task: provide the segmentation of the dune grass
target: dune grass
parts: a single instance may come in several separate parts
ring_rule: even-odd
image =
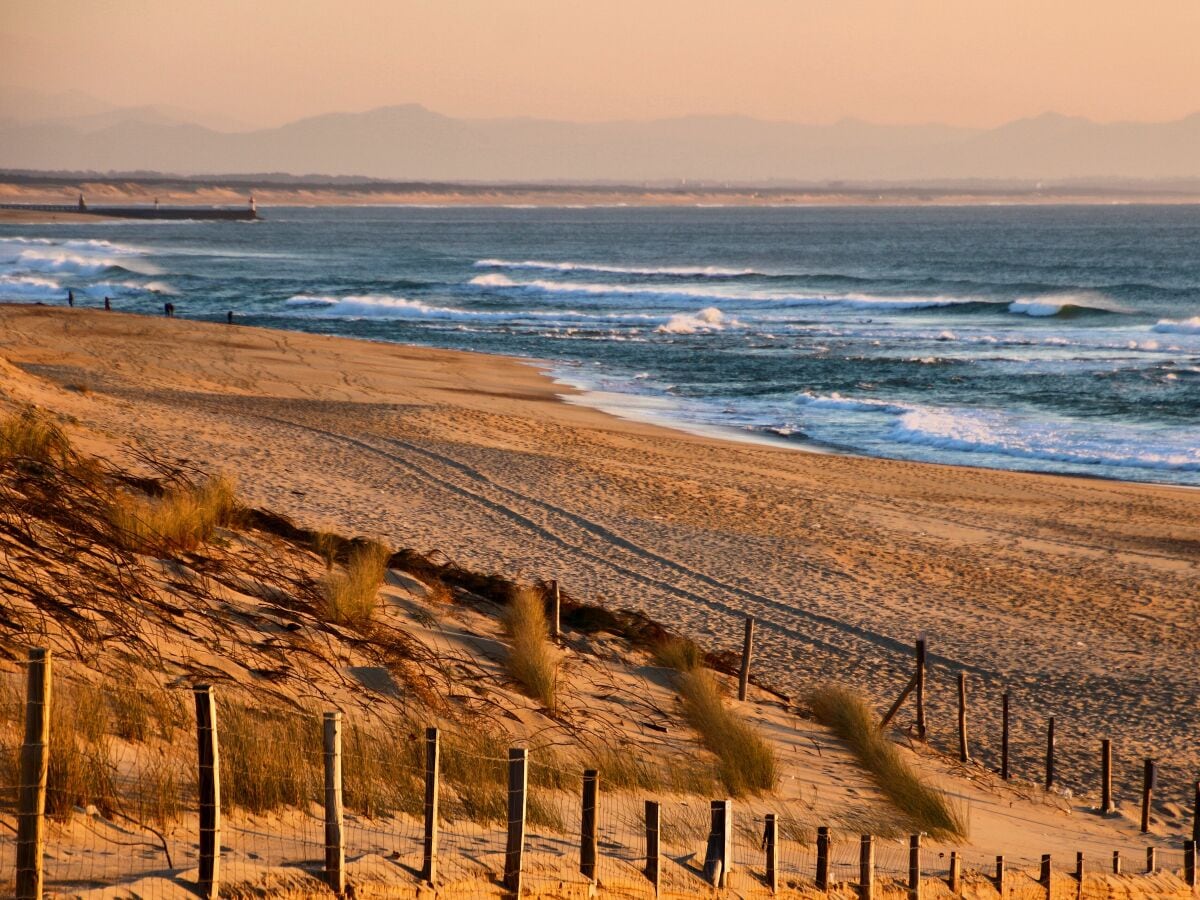
[[[654,656],[659,665],[676,670],[675,685],[681,697],[686,718],[718,760],[717,772],[727,791],[734,797],[763,794],[773,790],[779,777],[779,765],[774,748],[738,711],[726,705],[720,684],[712,672],[703,666],[704,654],[694,642],[673,636],[654,647]]]
[[[336,624],[362,628],[369,625],[373,618],[378,604],[378,591],[384,582],[391,554],[389,549],[378,542],[364,541],[351,548],[344,572],[329,571],[320,581],[323,601],[323,613],[326,619]]]
[[[111,517],[130,549],[165,556],[175,553],[192,551],[211,540],[217,528],[234,524],[240,509],[233,482],[225,476],[218,475],[206,478],[200,482],[173,486],[156,498],[126,493],[119,494],[114,500]]]
[[[809,698],[811,707],[818,721],[829,727],[850,746],[862,765],[871,775],[880,789],[896,808],[909,817],[919,828],[937,839],[966,836],[966,828],[961,816],[941,790],[925,782],[917,771],[903,758],[898,747],[885,736],[879,727],[876,715],[863,697],[850,689],[839,687],[827,687],[815,691]]]
[[[538,593],[526,588],[516,590],[505,610],[503,620],[506,633],[509,639],[509,650],[506,666],[509,673],[519,684],[527,695],[539,701],[552,712],[556,709],[558,678],[559,654],[550,641],[548,620],[543,599]]]
[[[0,459],[20,460],[43,464],[64,463],[71,455],[70,440],[60,427],[35,410],[26,409],[0,419]]]

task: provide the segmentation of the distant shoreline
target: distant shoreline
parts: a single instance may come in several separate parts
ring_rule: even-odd
[[[190,206],[243,206],[252,195],[261,208],[325,206],[534,207],[560,208],[621,207],[874,207],[1109,205],[1200,205],[1200,191],[1058,186],[1043,190],[1002,187],[923,186],[731,187],[706,185],[678,187],[617,185],[499,184],[367,182],[360,183],[306,182],[244,176],[198,179],[162,176],[142,179],[0,175],[0,203],[74,203],[82,193],[92,205],[161,203]],[[0,210],[0,222],[75,221],[62,214],[30,218],[28,213]]]

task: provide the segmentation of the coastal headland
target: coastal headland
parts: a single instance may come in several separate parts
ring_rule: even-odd
[[[1184,799],[1200,761],[1194,738],[1194,699],[1200,691],[1193,655],[1200,607],[1194,588],[1200,564],[1200,492],[1188,489],[809,453],[685,433],[619,419],[561,398],[572,393],[521,360],[237,326],[35,306],[0,306],[0,358],[51,387],[37,402],[109,439],[105,454],[134,446],[234,477],[248,502],[288,514],[303,525],[377,537],[397,546],[440,552],[475,569],[524,578],[557,578],[576,595],[643,611],[717,650],[737,650],[745,614],[758,619],[762,677],[783,692],[798,694],[817,682],[840,681],[860,686],[882,705],[891,702],[909,679],[913,639],[925,632],[930,652],[931,740],[953,745],[956,671],[969,672],[979,759],[995,763],[1001,694],[1013,697],[1013,766],[1035,778],[1049,715],[1057,716],[1065,785],[1093,783],[1101,737],[1115,740],[1121,777],[1130,784],[1144,756],[1159,759],[1161,796]]]

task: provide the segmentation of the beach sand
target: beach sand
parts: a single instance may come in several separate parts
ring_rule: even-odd
[[[1101,737],[1116,741],[1118,799],[1135,804],[1143,755],[1161,761],[1159,800],[1188,803],[1200,755],[1194,740],[1194,706],[1200,682],[1197,654],[1200,492],[1186,489],[817,454],[687,434],[614,417],[559,398],[566,391],[526,363],[512,359],[243,327],[30,306],[0,306],[0,357],[52,385],[33,397],[6,387],[9,401],[35,401],[103,434],[236,476],[248,501],[288,514],[303,524],[380,537],[393,545],[440,551],[476,569],[559,579],[575,595],[642,610],[718,650],[739,649],[744,615],[758,617],[758,671],[769,683],[797,696],[815,682],[846,680],[888,704],[909,680],[913,639],[927,632],[932,662],[929,690],[931,738],[936,745],[954,746],[956,672],[969,673],[973,745],[983,761],[996,763],[1000,694],[1013,693],[1013,771],[1031,781],[1039,777],[1046,716],[1057,715],[1061,783],[1095,790]]]

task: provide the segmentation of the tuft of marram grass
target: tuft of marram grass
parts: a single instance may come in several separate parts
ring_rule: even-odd
[[[159,497],[142,497],[127,493],[119,495],[114,503],[111,518],[133,550],[163,555],[191,551],[211,540],[217,528],[232,524],[240,510],[233,481],[219,474],[195,484],[186,484],[170,488]]]
[[[336,624],[360,627],[368,625],[373,618],[378,604],[378,592],[385,579],[391,554],[387,547],[373,541],[358,543],[350,552],[344,572],[329,572],[321,581],[325,618]]]
[[[811,693],[809,701],[816,718],[849,744],[862,766],[869,772],[884,795],[918,827],[936,839],[966,836],[966,829],[961,816],[941,790],[925,782],[920,775],[902,756],[897,746],[884,735],[870,706],[860,694],[843,687],[826,687]]]
[[[658,665],[676,670],[682,673],[691,672],[703,666],[704,660],[704,655],[697,644],[689,639],[676,637],[671,637],[655,645],[653,654]]]
[[[762,794],[774,790],[778,779],[778,762],[774,748],[759,732],[736,711],[726,705],[720,685],[710,670],[698,667],[688,671],[681,671],[677,677],[677,688],[682,699],[685,715],[704,743],[718,757],[718,772],[726,788],[733,797]]]
[[[71,455],[70,440],[60,427],[35,410],[26,409],[0,420],[0,458],[30,461],[43,464],[64,463]]]
[[[516,591],[505,611],[503,619],[510,646],[506,666],[511,676],[519,683],[526,694],[539,701],[549,710],[555,710],[558,676],[559,654],[550,641],[548,620],[542,596],[530,589],[524,588]]]

